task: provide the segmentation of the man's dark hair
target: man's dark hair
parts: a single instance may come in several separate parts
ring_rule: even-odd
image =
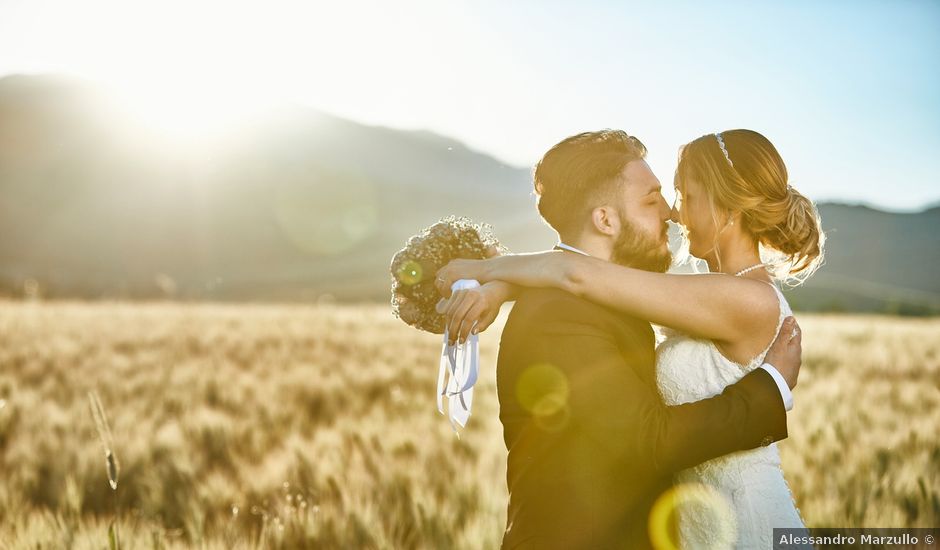
[[[623,131],[606,129],[601,131],[587,132],[568,137],[551,148],[536,165],[534,173],[535,192],[538,197],[537,205],[542,218],[564,238],[575,236],[582,230],[588,213],[612,198],[617,188],[617,177],[627,163],[644,158],[647,151],[645,146],[636,138]]]

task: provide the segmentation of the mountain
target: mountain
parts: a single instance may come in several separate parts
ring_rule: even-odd
[[[553,233],[538,220],[527,170],[509,166],[450,139],[427,132],[408,132],[365,126],[305,108],[288,107],[272,113],[220,141],[185,148],[161,141],[128,121],[126,116],[87,84],[55,77],[12,76],[0,79],[0,288],[8,295],[22,294],[24,284],[47,297],[151,297],[165,295],[186,299],[295,299],[387,300],[390,257],[417,231],[447,214],[464,215],[499,228],[500,239],[513,250],[537,249],[551,243]]]
[[[857,311],[914,314],[940,314],[940,248],[937,237],[940,226],[940,206],[934,206],[917,213],[890,213],[868,207],[842,204],[820,204],[819,211],[827,237],[825,265],[802,286],[790,292],[788,297],[795,308],[822,311]]]
[[[423,131],[404,131],[362,125],[307,108],[289,107],[273,110],[221,138],[197,144],[171,143],[134,122],[101,92],[85,82],[49,76],[12,76],[0,79],[0,292],[9,295],[38,294],[46,297],[211,299],[216,300],[388,300],[389,260],[411,235],[445,215],[458,214],[492,224],[501,241],[513,251],[543,250],[554,242],[554,233],[536,216],[530,170],[509,166],[446,137]],[[894,214],[859,206],[823,204],[819,207],[829,236],[827,264],[804,286],[790,293],[793,304],[804,309],[928,314],[940,312],[940,284],[936,274],[940,259],[934,236],[940,228],[940,207],[915,214]]]

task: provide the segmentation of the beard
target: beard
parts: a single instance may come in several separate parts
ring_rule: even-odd
[[[615,240],[611,257],[611,262],[620,265],[652,272],[665,273],[672,263],[672,254],[668,247],[663,245],[665,240],[656,238],[643,231],[632,223],[626,222],[622,230]],[[668,227],[665,223],[663,229],[664,235]]]

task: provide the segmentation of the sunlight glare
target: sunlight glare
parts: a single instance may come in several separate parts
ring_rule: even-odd
[[[185,142],[202,141],[222,136],[239,128],[264,111],[268,103],[263,96],[240,93],[229,93],[223,82],[205,83],[195,86],[178,86],[168,80],[164,85],[152,84],[144,87],[126,86],[116,92],[121,105],[130,118],[129,122],[138,124],[166,139]]]

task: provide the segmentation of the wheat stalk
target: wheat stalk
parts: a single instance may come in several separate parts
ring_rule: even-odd
[[[106,461],[106,469],[109,483],[114,495],[115,520],[110,523],[108,536],[110,550],[120,550],[120,542],[118,530],[118,524],[120,520],[120,509],[116,491],[118,486],[119,466],[113,450],[113,438],[104,408],[96,391],[90,391],[88,394],[91,410],[99,437],[104,449]]]
[[[115,455],[113,451],[113,440],[109,424],[105,412],[98,395],[94,390],[88,393],[92,413],[98,434],[104,448],[109,484],[113,490],[117,490],[119,471],[119,466]]]

